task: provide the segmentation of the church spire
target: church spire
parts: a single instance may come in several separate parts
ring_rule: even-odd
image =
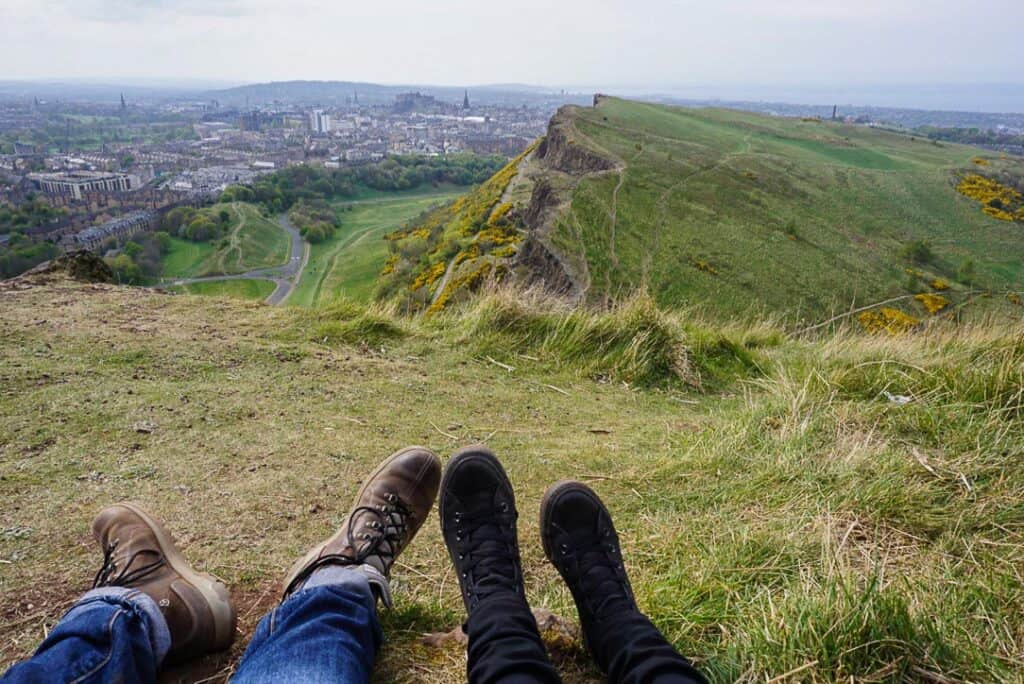
[[[470,103],[468,95],[468,90],[466,90],[464,95],[463,108],[467,110],[470,109]]]

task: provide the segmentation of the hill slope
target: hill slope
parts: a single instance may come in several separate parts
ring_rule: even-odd
[[[1024,331],[1017,327],[955,328],[938,322],[924,335],[884,338],[847,333],[800,341],[767,326],[717,328],[638,300],[610,313],[573,312],[517,294],[490,295],[459,311],[413,320],[342,302],[313,311],[80,283],[51,277],[0,283],[0,643],[0,668],[28,654],[92,577],[101,558],[87,526],[103,505],[126,498],[144,502],[168,522],[190,560],[227,580],[239,608],[240,634],[233,651],[179,669],[169,681],[224,681],[264,611],[277,604],[282,576],[297,556],[340,524],[360,479],[389,451],[410,443],[426,444],[446,455],[460,445],[484,439],[502,456],[516,488],[527,591],[533,604],[575,620],[571,597],[541,553],[536,524],[541,493],[554,479],[576,477],[592,483],[614,512],[639,603],[675,644],[718,682],[763,682],[797,670],[802,681],[1015,681],[1024,676],[1024,593],[1018,572],[1024,563],[1024,478],[1022,474]],[[395,610],[381,613],[387,635],[378,666],[378,681],[464,682],[463,646],[426,647],[420,635],[455,628],[462,622],[461,603],[434,514],[394,569]],[[577,640],[550,643],[567,682],[598,678]],[[914,397],[906,406],[889,402],[882,391]]]
[[[556,115],[543,142],[502,181],[503,198],[472,194],[464,206],[484,202],[487,213],[501,210],[517,230],[505,269],[590,302],[602,304],[644,287],[666,306],[697,305],[732,316],[771,310],[790,320],[819,320],[833,311],[919,293],[937,294],[959,305],[976,288],[1001,294],[1024,289],[1024,220],[1002,220],[982,211],[984,205],[956,190],[963,178],[977,173],[995,179],[1024,179],[1024,160],[981,154],[975,148],[935,143],[880,129],[809,120],[786,119],[726,110],[692,110],[601,98],[595,108],[566,107]],[[403,233],[405,237],[427,228],[427,249],[396,249],[411,275],[402,285],[414,291],[420,275],[442,254],[450,260],[477,239],[487,220],[461,230],[459,249],[451,254],[436,238],[466,217],[434,217],[447,227],[436,231],[430,220]],[[923,303],[908,297],[906,310],[913,315],[928,315]],[[436,302],[436,290],[418,299]],[[471,261],[461,271],[481,267]]]

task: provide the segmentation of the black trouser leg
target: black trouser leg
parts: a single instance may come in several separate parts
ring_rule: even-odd
[[[704,677],[683,657],[668,642],[647,617],[635,610],[628,610],[605,618],[591,627],[587,634],[589,647],[600,668],[607,673],[611,684],[706,684]]]
[[[482,601],[471,613],[467,623],[468,643],[468,679],[471,684],[551,684],[561,682],[552,665],[540,637],[535,620],[524,598],[513,593],[493,595]]]

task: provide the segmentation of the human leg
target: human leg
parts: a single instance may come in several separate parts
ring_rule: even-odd
[[[104,550],[104,563],[94,580],[94,588],[83,596],[65,615],[29,660],[12,667],[3,677],[3,682],[54,681],[154,681],[159,666],[165,662],[178,662],[229,646],[233,639],[235,614],[226,588],[214,577],[196,572],[181,555],[164,526],[141,507],[124,502],[103,510],[93,522],[93,534]]]
[[[362,684],[370,678],[375,657],[383,638],[375,609],[378,598],[390,607],[389,575],[395,559],[410,542],[429,513],[435,499],[441,474],[440,459],[429,450],[411,446],[392,455],[365,481],[343,526],[331,537],[317,546],[295,564],[285,581],[285,600],[261,621],[232,681],[238,684],[291,681],[329,681],[344,684]]]
[[[443,535],[458,577],[468,617],[465,628],[469,638],[467,671],[470,683],[555,682],[560,681],[549,660],[525,596],[516,531],[517,514],[511,485],[497,458],[486,447],[476,446],[457,451],[449,462],[442,481],[439,507]]]
[[[578,482],[563,482],[552,486],[545,495],[541,508],[541,534],[546,555],[559,571],[569,587],[577,606],[586,644],[597,663],[613,683],[634,684],[704,684],[704,677],[676,651],[637,606],[623,563],[618,536],[607,508],[590,488]]]

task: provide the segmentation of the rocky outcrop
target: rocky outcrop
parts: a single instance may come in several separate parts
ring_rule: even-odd
[[[526,284],[530,286],[540,285],[546,290],[558,295],[567,297],[575,302],[583,295],[580,289],[569,273],[562,261],[552,250],[547,247],[539,236],[531,234],[521,245],[516,258],[517,265],[524,266],[527,273]]]
[[[54,274],[65,274],[75,280],[93,283],[114,283],[114,273],[102,258],[87,250],[78,250],[57,257],[51,260],[40,264],[21,275],[20,278],[34,278]]]
[[[616,161],[601,154],[581,143],[573,133],[573,107],[562,107],[551,120],[547,134],[537,151],[536,156],[546,167],[575,176],[580,176],[591,173],[615,169],[618,165]]]

